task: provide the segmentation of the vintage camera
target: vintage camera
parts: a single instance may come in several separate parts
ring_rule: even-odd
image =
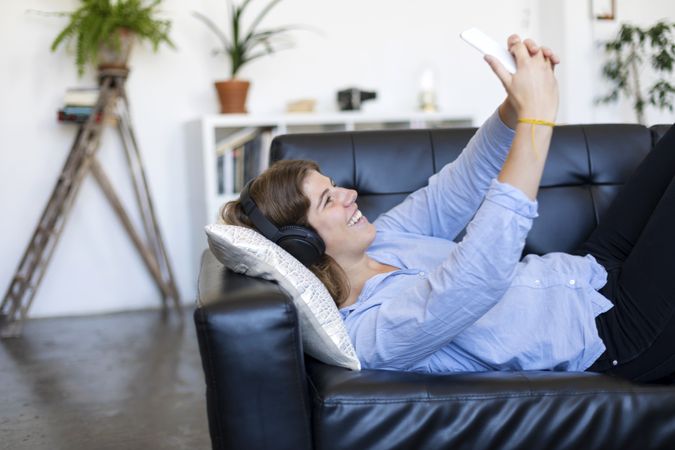
[[[348,88],[338,92],[337,95],[338,106],[341,111],[353,111],[360,110],[362,102],[377,98],[376,92],[363,91],[357,88]]]

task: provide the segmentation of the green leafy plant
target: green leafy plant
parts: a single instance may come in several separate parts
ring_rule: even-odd
[[[156,51],[160,43],[164,42],[172,47],[175,47],[168,35],[171,21],[156,19],[157,8],[161,0],[153,0],[149,2],[142,0],[82,0],[82,5],[74,11],[58,13],[58,15],[70,17],[69,24],[57,35],[52,44],[51,48],[54,52],[61,43],[74,41],[76,48],[76,63],[79,75],[83,75],[86,63],[96,63],[101,46],[106,45],[118,50],[121,46],[119,30],[128,30],[141,40],[147,40],[151,42],[154,51]]]
[[[252,0],[244,0],[239,6],[228,0],[228,6],[230,14],[229,21],[226,27],[228,32],[223,32],[210,18],[198,12],[193,12],[194,16],[200,20],[216,35],[220,42],[220,47],[212,51],[214,55],[223,54],[230,58],[231,66],[231,78],[235,78],[243,66],[256,59],[293,46],[288,32],[300,28],[299,26],[288,26],[272,28],[259,29],[261,21],[265,18],[272,8],[282,0],[271,0],[254,19],[245,31],[243,21],[245,12]]]
[[[627,24],[621,26],[615,39],[603,45],[608,58],[602,69],[603,76],[612,83],[611,92],[597,100],[601,103],[616,102],[621,94],[631,100],[639,122],[645,124],[644,110],[647,105],[651,105],[661,109],[667,109],[673,112],[673,100],[675,96],[675,86],[671,83],[672,79],[671,73],[675,62],[675,23],[660,21],[650,28],[641,28]],[[642,85],[643,65],[645,59],[649,61],[656,75],[652,84],[645,89]]]

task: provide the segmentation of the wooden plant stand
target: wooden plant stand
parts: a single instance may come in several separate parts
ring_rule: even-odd
[[[165,249],[155,214],[139,150],[130,119],[128,103],[124,86],[129,71],[125,69],[101,69],[99,73],[100,94],[97,103],[87,121],[80,126],[68,157],[46,206],[0,306],[0,337],[15,337],[21,335],[21,328],[63,229],[71,207],[86,174],[91,172],[107,198],[142,258],[162,297],[162,307],[168,309],[168,298],[172,300],[179,317],[180,301],[169,259]],[[146,243],[136,230],[96,156],[105,124],[111,116],[116,117],[117,127],[121,136],[134,190],[146,237]]]

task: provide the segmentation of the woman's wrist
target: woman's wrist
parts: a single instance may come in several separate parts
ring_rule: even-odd
[[[547,104],[547,102],[540,102],[539,104],[527,105],[523,105],[517,109],[518,120],[524,118],[542,120],[554,123],[557,115],[557,104]]]
[[[516,108],[509,99],[508,97],[498,108],[499,117],[504,124],[513,130],[515,130],[518,125],[520,119],[524,118],[541,120],[554,123],[557,115],[557,106],[555,107],[540,105]]]
[[[515,130],[517,126],[518,122],[518,115],[516,111],[508,100],[508,98],[499,106],[498,110],[499,116],[502,122],[508,127],[513,130]]]

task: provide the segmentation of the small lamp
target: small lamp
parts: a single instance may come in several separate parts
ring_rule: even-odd
[[[436,101],[436,76],[434,70],[430,68],[426,68],[422,73],[420,77],[419,106],[420,110],[424,112],[438,112],[438,109]]]

